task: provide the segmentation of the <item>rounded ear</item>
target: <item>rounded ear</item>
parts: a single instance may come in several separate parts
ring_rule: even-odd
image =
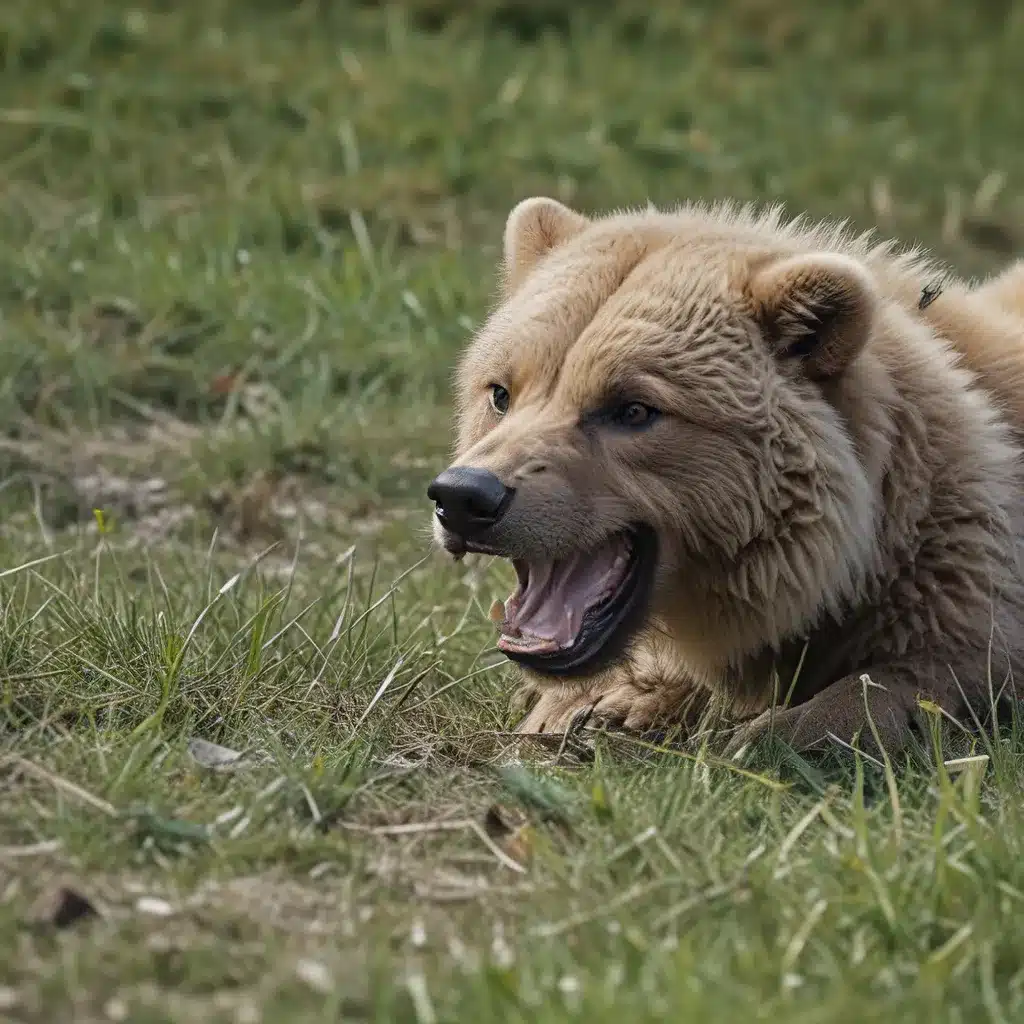
[[[779,360],[798,360],[805,375],[814,379],[825,379],[842,372],[856,357],[870,336],[877,304],[875,288],[868,270],[854,259],[838,254],[823,253],[782,259],[758,270],[751,279],[749,289],[764,336]]]
[[[513,209],[507,219],[504,237],[505,292],[510,295],[521,283],[540,259],[549,251],[583,231],[589,222],[587,218],[553,199],[544,197],[533,197],[521,201]]]

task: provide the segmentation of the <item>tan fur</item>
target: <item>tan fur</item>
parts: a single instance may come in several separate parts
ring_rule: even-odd
[[[551,200],[535,198],[515,208],[506,230],[505,298],[470,345],[459,368],[457,464],[487,468],[517,489],[516,518],[507,534],[512,548],[557,558],[641,520],[656,528],[660,545],[656,588],[648,621],[619,662],[599,676],[571,684],[527,673],[525,731],[563,731],[578,710],[592,705],[598,717],[636,730],[687,719],[709,703],[753,722],[739,735],[744,742],[771,726],[799,747],[817,744],[832,732],[847,741],[865,727],[868,708],[885,744],[899,747],[918,715],[922,695],[960,719],[987,715],[992,693],[1010,686],[1024,654],[1024,592],[1018,559],[1022,504],[1018,431],[1024,427],[1024,263],[977,288],[955,279],[920,255],[847,234],[841,226],[782,221],[780,214],[724,205],[626,213],[589,220]],[[665,413],[652,429],[634,435],[583,430],[580,419],[613,392],[654,405]],[[507,415],[498,419],[487,398],[492,383],[507,387],[513,398]],[[792,707],[775,709],[792,684]]]
[[[511,212],[506,223],[504,262],[506,296],[511,294],[544,255],[553,248],[567,241],[586,227],[587,219],[557,202],[543,197],[534,197],[522,201]]]

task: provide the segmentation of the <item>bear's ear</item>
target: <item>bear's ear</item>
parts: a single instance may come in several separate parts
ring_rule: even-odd
[[[873,283],[867,270],[857,261],[842,255],[825,253],[780,259],[756,271],[750,283],[750,292],[764,336],[780,361],[798,361],[807,377],[822,380],[842,372],[854,359],[870,336],[877,302]]]
[[[513,208],[507,220],[504,237],[505,290],[508,295],[516,289],[534,266],[547,252],[578,234],[588,225],[588,219],[554,199],[543,197],[533,197],[521,201]]]

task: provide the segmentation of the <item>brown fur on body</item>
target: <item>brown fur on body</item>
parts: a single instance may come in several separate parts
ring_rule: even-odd
[[[923,257],[842,230],[726,205],[619,214],[591,220],[548,199],[533,199],[515,208],[506,228],[506,284],[503,300],[469,347],[459,368],[457,465],[487,467],[517,492],[497,541],[502,553],[562,558],[640,520],[656,529],[660,547],[654,591],[646,620],[617,663],[588,679],[569,681],[526,671],[524,731],[563,731],[578,711],[593,706],[595,718],[637,730],[686,720],[710,702],[750,721],[739,738],[748,741],[769,726],[800,748],[866,731],[866,707],[887,748],[898,748],[915,722],[922,696],[961,720],[988,715],[992,690],[1005,689],[1024,663],[1024,585],[1017,553],[1023,528],[1019,433],[1024,426],[1024,263],[978,288],[954,279]],[[650,403],[663,413],[650,429],[633,433],[595,428],[587,417],[613,396]],[[488,387],[498,381],[513,397],[504,417],[490,407]],[[789,709],[773,708],[795,679]]]

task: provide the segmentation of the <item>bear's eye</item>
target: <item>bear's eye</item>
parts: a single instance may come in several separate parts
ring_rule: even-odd
[[[612,419],[615,424],[626,428],[639,429],[650,425],[659,416],[659,410],[639,402],[629,402],[620,406],[614,411]]]
[[[507,412],[510,402],[510,394],[508,390],[502,386],[497,384],[491,384],[489,387],[491,404],[495,411],[499,415],[503,415]]]

